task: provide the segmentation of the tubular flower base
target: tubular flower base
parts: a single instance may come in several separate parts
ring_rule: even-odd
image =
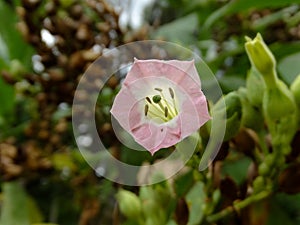
[[[158,60],[139,60],[135,59],[132,67],[125,79],[121,89],[114,101],[111,111],[112,114],[124,129],[132,135],[136,142],[140,144],[153,155],[158,150],[172,146],[199,129],[205,123],[210,119],[207,106],[206,98],[201,89],[201,83],[193,61],[184,61],[172,60],[168,61]]]

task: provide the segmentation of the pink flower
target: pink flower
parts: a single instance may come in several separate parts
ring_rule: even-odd
[[[149,151],[152,155],[161,148],[166,148],[174,145],[197,130],[210,119],[207,106],[206,98],[201,90],[201,82],[193,61],[184,61],[172,60],[168,61],[158,60],[139,60],[135,59],[132,67],[125,79],[121,89],[117,95],[112,106],[111,113],[124,129],[132,135],[136,142]]]

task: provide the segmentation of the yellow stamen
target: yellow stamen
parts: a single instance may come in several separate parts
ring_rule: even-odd
[[[169,108],[165,107],[165,116],[167,119],[168,115],[168,109]]]
[[[144,113],[145,111],[145,116],[147,116],[149,109],[149,107],[147,103],[145,106]]]
[[[170,87],[168,89],[170,97],[166,98],[164,94],[164,90],[161,88],[156,87],[154,90],[159,92],[159,94],[145,97],[146,102],[144,112],[145,110],[145,116],[146,116],[151,119],[158,118],[162,120],[163,122],[167,122],[172,119],[178,115],[178,111],[176,102],[176,98],[174,90]]]

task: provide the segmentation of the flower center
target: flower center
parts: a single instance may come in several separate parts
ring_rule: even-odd
[[[155,121],[165,123],[163,122],[167,122],[171,120],[178,115],[178,108],[174,91],[170,86],[167,91],[168,93],[166,97],[164,93],[166,90],[165,91],[161,88],[154,88],[154,90],[158,92],[158,94],[150,96],[145,97],[145,103],[144,112],[146,117]]]

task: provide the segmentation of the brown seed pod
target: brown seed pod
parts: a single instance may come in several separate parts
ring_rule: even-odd
[[[56,81],[61,81],[65,79],[65,75],[63,70],[59,68],[49,68],[51,69],[47,69],[46,72],[49,74],[50,80],[54,81],[58,82]]]
[[[78,28],[76,34],[76,38],[81,41],[87,41],[92,39],[92,35],[90,30],[88,26],[85,24],[81,24]]]
[[[17,153],[18,153],[17,149],[14,145],[5,143],[0,143],[0,156],[3,157],[7,157],[13,159],[17,157]]]
[[[82,5],[78,4],[74,4],[76,5],[71,6],[70,11],[69,9],[70,15],[71,17],[78,20],[79,19],[82,17],[83,13],[83,9]]]
[[[66,120],[64,119],[60,119],[62,120],[59,120],[54,129],[55,131],[59,133],[63,133],[67,131],[68,127],[68,124]]]
[[[18,81],[14,78],[13,78],[12,74],[11,74],[7,71],[4,70],[0,72],[0,75],[6,83],[10,84],[14,84]]]

